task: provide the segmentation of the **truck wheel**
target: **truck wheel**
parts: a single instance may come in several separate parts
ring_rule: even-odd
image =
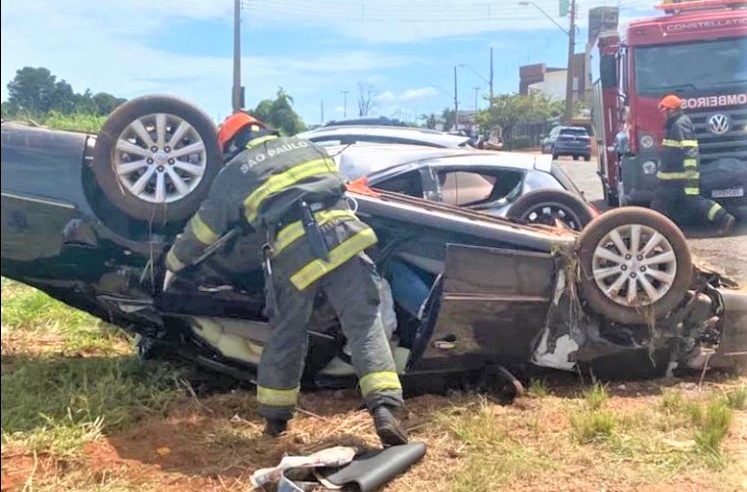
[[[579,231],[592,220],[591,213],[587,204],[576,195],[570,192],[562,190],[536,190],[520,196],[507,212],[507,218],[533,224],[555,225],[555,219],[559,220],[575,231]]]
[[[191,104],[175,97],[163,95],[150,95],[131,100],[120,106],[108,118],[97,137],[92,166],[96,181],[108,200],[116,207],[130,217],[145,221],[164,224],[184,220],[195,212],[209,190],[212,181],[222,165],[222,159],[213,122],[207,115]]]
[[[611,207],[617,207],[619,203],[617,194],[608,188],[608,187],[603,181],[602,185],[603,189],[603,196],[606,203]]]
[[[682,302],[690,286],[693,271],[691,255],[684,236],[674,223],[664,216],[651,210],[638,207],[629,207],[608,212],[595,219],[581,232],[578,242],[578,253],[581,269],[579,281],[583,298],[591,309],[613,321],[625,324],[641,324],[663,318]]]

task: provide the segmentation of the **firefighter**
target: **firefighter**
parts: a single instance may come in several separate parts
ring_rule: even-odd
[[[717,203],[700,195],[699,181],[700,182],[698,141],[695,136],[692,121],[681,109],[682,101],[677,95],[667,95],[660,100],[659,108],[665,118],[665,122],[661,162],[657,175],[658,183],[655,197],[651,204],[652,208],[670,217],[687,215],[692,216],[703,222],[709,222],[717,225],[719,234],[725,234],[734,224],[735,218]]]
[[[217,176],[206,199],[166,255],[167,278],[164,283],[166,289],[174,274],[188,265],[234,225],[240,222],[267,240],[263,252],[268,313],[273,328],[264,348],[259,365],[257,391],[258,411],[266,420],[265,433],[275,437],[285,432],[297,401],[307,347],[307,326],[316,296],[322,292],[335,310],[352,352],[352,359],[366,405],[372,415],[377,433],[385,446],[405,444],[408,436],[393,414],[403,403],[401,386],[379,312],[379,278],[373,262],[363,251],[378,242],[374,231],[356,217],[344,197],[345,185],[333,159],[320,147],[306,140],[293,137],[280,137],[278,133],[247,113],[239,112],[228,117],[220,127],[218,138],[227,163]]]

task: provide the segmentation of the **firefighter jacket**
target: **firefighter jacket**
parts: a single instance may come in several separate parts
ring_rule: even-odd
[[[662,143],[662,158],[657,177],[662,185],[681,188],[685,195],[691,195],[696,196],[700,194],[699,185],[700,174],[699,169],[699,155],[698,144],[690,118],[681,111],[676,111],[666,120],[664,137]]]
[[[279,137],[268,135],[249,141],[246,149],[230,160],[217,176],[206,199],[198,211],[191,219],[166,256],[166,266],[172,273],[183,269],[203,254],[205,250],[231,228],[242,222],[249,225],[256,233],[267,234],[271,247],[273,275],[281,275],[302,291],[327,273],[332,271],[377,241],[374,231],[354,215],[344,198],[345,185],[334,160],[323,149],[306,140],[293,137]],[[306,240],[298,204],[302,200],[310,205],[329,252],[328,258],[322,259],[313,255]]]

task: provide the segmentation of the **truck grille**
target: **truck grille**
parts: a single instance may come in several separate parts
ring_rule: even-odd
[[[701,160],[703,165],[721,158],[736,158],[744,161],[747,160],[747,105],[728,108],[715,108],[707,110],[689,111],[688,115],[692,120],[699,145]],[[717,135],[709,130],[709,119],[716,114],[726,115],[729,119],[729,130],[721,135]]]

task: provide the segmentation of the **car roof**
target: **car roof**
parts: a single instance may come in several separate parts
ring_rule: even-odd
[[[552,156],[548,155],[513,152],[489,151],[475,149],[453,148],[438,148],[410,145],[357,144],[348,146],[332,146],[325,148],[336,160],[342,173],[349,179],[355,179],[375,173],[379,174],[385,170],[403,172],[430,164],[472,167],[476,165],[497,166],[525,170],[535,170],[550,173],[552,164]]]
[[[397,119],[392,119],[382,116],[377,117],[366,117],[342,120],[332,120],[320,126],[326,128],[332,127],[356,125],[361,126],[386,126],[407,127],[407,124]]]
[[[298,137],[315,141],[323,138],[346,137],[361,137],[365,136],[374,137],[394,138],[412,141],[424,145],[451,148],[463,146],[470,141],[469,137],[452,135],[433,130],[410,127],[382,126],[370,125],[345,125],[339,126],[322,127],[298,134]]]

